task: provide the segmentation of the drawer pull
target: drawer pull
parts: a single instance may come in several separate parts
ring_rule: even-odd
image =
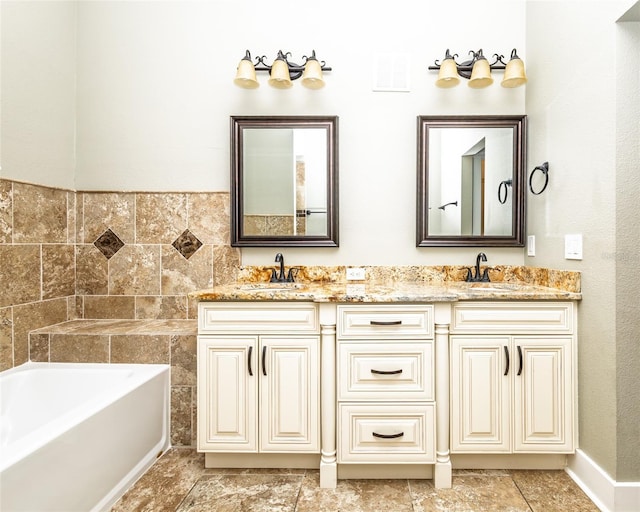
[[[387,370],[380,370],[372,369],[369,371],[373,374],[386,375],[391,375],[400,374],[404,371],[401,369],[395,370],[391,370],[385,371]]]
[[[374,437],[384,439],[395,439],[404,436],[404,432],[400,432],[395,434],[381,434],[374,431],[373,430],[372,434]]]
[[[383,326],[401,325],[402,324],[402,320],[388,321],[382,321],[370,320],[370,325]]]

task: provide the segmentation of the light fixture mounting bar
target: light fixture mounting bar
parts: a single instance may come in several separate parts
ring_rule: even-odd
[[[471,50],[468,53],[473,57],[469,60],[459,63],[455,60],[458,56],[458,54],[451,55],[448,49],[446,54],[445,59],[449,58],[453,59],[456,65],[458,72],[461,77],[469,79],[471,76],[473,66],[479,58],[485,58],[482,54],[481,48],[478,52]],[[507,67],[504,61],[504,55],[498,54],[497,53],[492,56],[495,58],[494,62],[490,63],[490,70],[503,70]],[[429,66],[428,69],[434,71],[440,70],[441,64],[437,58],[433,65]],[[512,56],[515,52],[515,48],[512,53]]]
[[[297,64],[288,60],[292,53],[279,51],[276,60],[283,60],[286,64],[288,68],[291,80],[295,80],[301,77],[304,71],[306,65],[309,60],[316,60],[315,50],[312,50],[311,57],[303,56],[304,62],[303,64]],[[266,61],[267,57],[263,55],[255,58],[255,71],[265,71],[270,73],[273,65],[268,65]],[[332,68],[327,66],[326,65],[325,61],[319,61],[321,69],[323,72],[332,70]]]

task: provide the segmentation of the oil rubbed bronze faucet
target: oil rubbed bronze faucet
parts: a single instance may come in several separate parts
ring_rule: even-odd
[[[471,268],[467,268],[466,282],[491,282],[488,274],[488,268],[485,268],[481,276],[480,272],[480,262],[482,261],[486,262],[487,260],[486,254],[481,252],[477,255],[475,269],[475,276]]]
[[[297,274],[298,268],[290,268],[286,276],[285,275],[285,269],[284,258],[282,253],[277,253],[275,257],[275,262],[279,264],[279,273],[277,268],[272,269],[271,277],[270,282],[295,282],[295,276],[294,269]]]

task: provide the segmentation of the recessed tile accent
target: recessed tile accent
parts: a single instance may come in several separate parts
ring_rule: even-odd
[[[175,249],[187,260],[203,245],[201,241],[187,229],[186,229],[172,244]]]
[[[122,241],[111,229],[107,229],[94,243],[94,245],[108,260],[112,257],[125,245]]]

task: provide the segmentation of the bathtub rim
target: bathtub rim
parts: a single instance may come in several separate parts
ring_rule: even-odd
[[[83,402],[60,416],[46,423],[40,425],[34,430],[11,445],[3,446],[0,452],[0,474],[18,462],[27,454],[38,450],[48,443],[56,439],[65,433],[70,425],[76,425],[80,420],[88,418],[117,401],[146,382],[163,373],[167,372],[167,415],[170,416],[170,364],[109,363],[28,362],[0,372],[0,383],[5,377],[16,373],[44,369],[59,371],[79,370],[108,372],[112,371],[133,370],[135,377],[127,382],[126,387],[122,382],[115,388],[110,388],[95,395],[91,400]],[[166,441],[164,451],[170,446],[169,417],[165,429]],[[0,400],[2,399],[0,385]]]

